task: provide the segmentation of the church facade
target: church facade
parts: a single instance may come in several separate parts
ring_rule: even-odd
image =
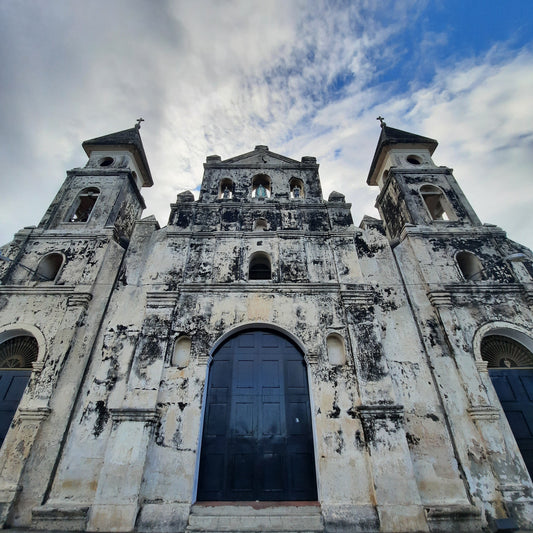
[[[379,188],[376,203],[382,220],[365,216],[357,228],[341,192],[323,199],[316,158],[303,156],[299,161],[271,152],[266,145],[227,160],[208,155],[198,200],[189,192],[179,193],[163,229],[153,217],[141,218],[145,205],[140,189],[154,184],[138,127],[83,142],[87,165],[71,170],[38,227],[23,228],[1,251],[0,278],[0,521],[3,527],[81,531],[197,532],[204,531],[448,532],[533,529],[533,333],[533,255],[494,225],[480,222],[449,169],[433,163],[437,141],[383,125],[366,182]]]

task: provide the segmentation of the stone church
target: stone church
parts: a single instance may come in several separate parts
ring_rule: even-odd
[[[180,193],[171,205],[168,224],[161,228],[154,216],[143,218],[142,188],[154,185],[138,127],[83,142],[88,163],[67,172],[67,177],[38,226],[24,227],[0,253],[0,522],[3,527],[48,530],[150,532],[491,532],[533,528],[533,313],[533,256],[529,250],[509,240],[501,228],[480,221],[447,166],[436,166],[431,158],[438,141],[383,125],[366,182],[376,188],[380,220],[365,216],[357,227],[342,193],[335,192],[323,199],[316,158],[304,156],[299,161],[270,151],[266,145],[229,159],[208,155],[198,199],[190,192]]]

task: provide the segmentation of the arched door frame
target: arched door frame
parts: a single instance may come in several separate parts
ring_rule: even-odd
[[[533,353],[533,339],[531,336],[530,331],[523,327],[509,322],[501,321],[488,322],[482,326],[475,332],[473,340],[473,351],[476,362],[483,362],[484,360],[481,354],[481,341],[487,334],[494,335],[499,335],[508,337],[516,341],[526,347],[529,351]]]
[[[235,335],[248,330],[255,330],[259,329],[268,330],[278,333],[294,342],[301,353],[307,370],[307,375],[311,416],[311,422],[316,479],[318,500],[320,500],[320,480],[318,460],[317,437],[316,421],[314,416],[315,408],[311,377],[309,370],[309,364],[308,351],[305,346],[298,337],[288,330],[274,324],[254,321],[241,324],[232,328],[227,331],[216,340],[210,350],[206,368],[202,401],[199,433],[197,445],[195,472],[193,484],[192,503],[197,501],[201,449],[203,436],[204,420],[207,400],[208,384],[210,369],[214,358],[214,354],[218,349],[226,340]]]

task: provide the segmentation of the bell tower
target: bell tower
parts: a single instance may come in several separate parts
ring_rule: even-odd
[[[375,204],[385,224],[388,238],[392,241],[399,238],[402,228],[407,224],[418,226],[429,226],[439,230],[447,227],[470,226],[479,226],[481,223],[457,183],[450,168],[435,165],[431,157],[438,144],[436,140],[389,127],[382,120],[381,133],[367,180],[368,185],[377,185],[381,190]]]
[[[139,122],[135,127],[86,141],[81,144],[89,158],[84,168],[74,168],[67,172],[67,178],[41,221],[39,228],[46,230],[60,230],[78,233],[92,232],[105,228],[114,230],[116,240],[126,242],[130,237],[135,222],[145,207],[144,201],[140,193],[140,188],[153,186],[153,182],[139,132]]]

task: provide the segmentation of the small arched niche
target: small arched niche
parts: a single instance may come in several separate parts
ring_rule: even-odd
[[[345,349],[344,340],[342,336],[336,333],[330,333],[327,337],[326,341],[327,345],[327,349],[328,359],[330,364],[335,366],[344,365],[346,361],[346,356]]]
[[[270,258],[267,253],[261,252],[257,252],[252,255],[250,260],[249,267],[249,280],[271,280],[271,263]]]
[[[446,221],[453,220],[456,218],[445,194],[439,187],[433,185],[427,184],[420,187],[420,193],[428,210],[432,220],[439,220]]]
[[[232,199],[234,194],[234,184],[232,180],[228,178],[224,178],[226,179],[221,180],[219,185],[218,198],[221,199]]]
[[[99,188],[93,187],[82,189],[73,205],[68,218],[68,222],[87,222],[89,219],[100,192]]]
[[[185,368],[188,364],[190,359],[191,345],[191,339],[187,336],[184,335],[177,338],[174,344],[172,356],[172,366],[180,368]]]
[[[265,174],[256,174],[252,179],[252,198],[270,198],[272,193],[271,188],[271,180],[269,176]]]
[[[302,180],[297,178],[292,178],[289,183],[290,187],[290,198],[292,199],[296,199],[303,198],[304,196],[304,185]]]
[[[458,252],[455,258],[458,266],[465,280],[470,281],[477,281],[483,279],[483,266],[481,262],[476,255],[470,252],[464,251]]]
[[[266,231],[268,228],[268,224],[266,219],[264,218],[259,218],[255,220],[254,219],[253,230],[256,231]]]
[[[64,256],[59,253],[50,253],[43,257],[40,261],[36,271],[35,271],[33,279],[39,281],[55,281],[63,264],[64,260]]]

